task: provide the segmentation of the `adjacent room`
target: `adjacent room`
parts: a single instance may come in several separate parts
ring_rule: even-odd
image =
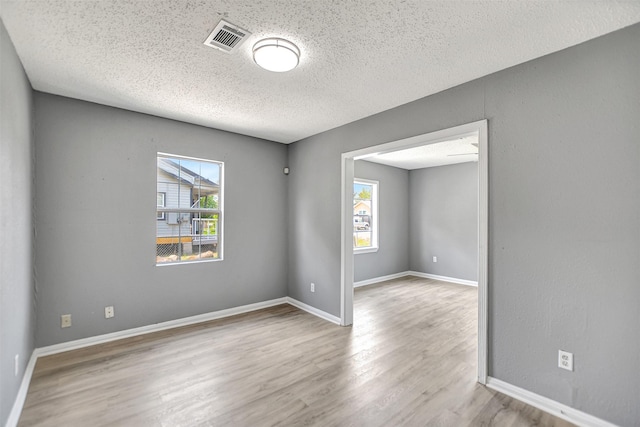
[[[354,178],[353,226],[354,230],[354,281],[357,287],[405,273],[470,285],[478,285],[478,230],[479,180],[477,135],[369,156],[355,161]]]
[[[639,426],[640,411],[640,173],[640,1],[460,1],[354,2],[156,1],[0,0],[0,425],[381,425]],[[454,129],[472,129],[475,136],[450,137]]]

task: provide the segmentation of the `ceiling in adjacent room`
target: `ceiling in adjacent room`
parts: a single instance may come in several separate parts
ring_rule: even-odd
[[[576,44],[640,21],[640,1],[479,1],[269,0],[177,0],[135,1],[1,0],[0,14],[35,90],[61,95],[285,143],[289,143],[423,97],[494,72]],[[270,73],[257,66],[252,60],[252,45],[264,37],[284,37],[301,49],[300,66],[288,73]],[[236,52],[229,54],[202,44],[222,17],[252,33]]]
[[[377,154],[361,159],[366,161],[373,162],[408,170],[412,170],[431,167],[478,161],[478,136],[474,135],[455,139],[391,152],[382,154]]]

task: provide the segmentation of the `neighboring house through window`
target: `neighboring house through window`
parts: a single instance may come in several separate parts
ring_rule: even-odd
[[[377,251],[378,247],[378,182],[369,180],[359,179],[355,179],[353,189],[353,235],[354,253],[360,253],[373,252]]]
[[[223,179],[223,162],[158,153],[157,160],[156,259],[157,265],[222,259]]]

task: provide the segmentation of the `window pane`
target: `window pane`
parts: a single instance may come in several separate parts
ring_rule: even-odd
[[[354,183],[354,200],[371,200],[372,198],[372,185],[363,184],[359,183]]]
[[[157,247],[156,260],[158,264],[192,261],[221,258],[219,243],[221,231],[221,183],[222,163],[218,162],[158,155],[157,179],[158,207],[176,208],[176,211],[157,212],[157,218],[165,221],[157,221],[156,243]],[[206,211],[207,209],[216,210],[216,212]]]
[[[359,232],[354,232],[354,245],[356,248],[369,247],[372,245],[371,238],[371,232],[363,232],[357,231]]]
[[[220,255],[218,250],[219,234],[219,222],[220,214],[207,214],[199,213],[189,214],[174,212],[167,212],[168,218],[177,220],[175,224],[171,224],[171,220],[166,223],[158,222],[156,240],[157,246],[156,263],[163,263],[193,261],[208,259],[219,259]]]
[[[363,248],[377,248],[377,237],[376,222],[377,196],[378,186],[377,182],[372,182],[362,181],[355,179],[353,187],[353,243],[354,249]]]

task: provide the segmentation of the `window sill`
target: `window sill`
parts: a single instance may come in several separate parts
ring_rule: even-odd
[[[375,247],[370,247],[372,248],[367,248],[355,249],[354,247],[354,255],[360,254],[373,253],[377,252],[379,248]]]
[[[205,259],[186,261],[177,261],[161,263],[156,263],[155,266],[158,267],[162,267],[176,265],[202,264],[203,263],[218,262],[223,260],[223,258],[218,258],[216,259]]]

